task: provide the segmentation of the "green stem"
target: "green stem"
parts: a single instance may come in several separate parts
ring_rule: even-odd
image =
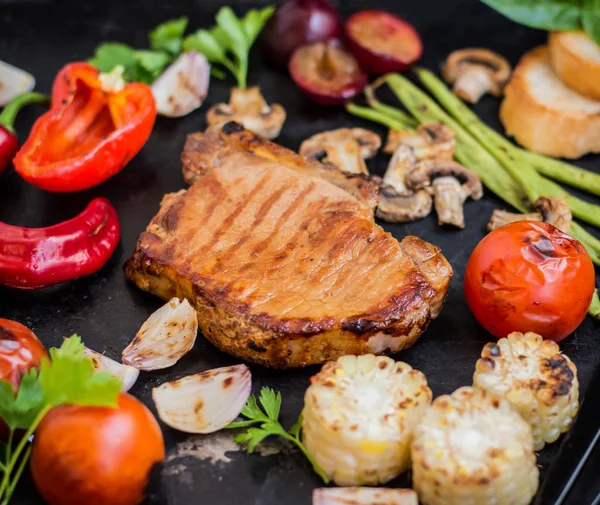
[[[600,207],[580,199],[571,195],[555,183],[542,177],[519,149],[514,146],[509,142],[498,142],[496,134],[492,134],[476,114],[449,90],[446,85],[431,72],[424,69],[418,69],[416,72],[422,83],[459,123],[497,159],[514,179],[518,181],[532,203],[541,196],[555,196],[563,198],[569,206],[574,216],[590,224],[600,227]]]
[[[238,62],[238,69],[236,75],[238,83],[238,88],[242,89],[246,89],[247,85],[248,61],[247,55],[245,58],[241,58]]]
[[[24,435],[23,435],[16,448],[7,462],[5,474],[0,485],[0,499],[2,499],[2,504],[6,502],[8,490],[15,487],[19,474],[11,481],[12,473],[23,451],[29,442],[29,438],[33,435],[39,424],[51,408],[51,405],[45,405],[40,411]]]
[[[394,107],[381,103],[375,96],[375,85],[371,86],[367,86],[364,91],[368,104],[375,110],[386,115],[413,129],[419,126],[419,122],[404,112]]]
[[[598,291],[596,290],[595,290],[593,295],[592,302],[589,308],[588,313],[593,317],[597,319],[600,318],[600,299],[598,295]]]
[[[16,97],[6,105],[0,114],[0,124],[9,131],[14,132],[14,123],[17,115],[21,108],[29,104],[38,103],[44,103],[49,101],[49,97],[43,94],[35,92],[31,92],[27,93],[24,93]]]
[[[29,459],[32,448],[31,443],[26,449],[25,453],[21,459],[18,467],[14,475],[12,482],[8,487],[4,501],[3,500],[2,505],[8,505],[16,487]]]
[[[321,468],[312,457],[306,450],[304,446],[297,437],[295,437],[284,431],[280,435],[297,446],[311,464],[314,470],[319,476],[325,484],[331,483],[329,479]]]
[[[359,106],[353,103],[348,102],[345,107],[348,112],[358,117],[379,123],[391,129],[401,131],[413,131],[412,129],[396,119],[376,110],[367,107]]]

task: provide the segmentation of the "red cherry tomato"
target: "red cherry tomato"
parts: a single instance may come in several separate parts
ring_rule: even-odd
[[[6,380],[10,382],[16,392],[22,377],[31,367],[39,367],[42,358],[48,357],[46,349],[33,332],[23,325],[17,322],[0,318],[0,380]]]
[[[51,505],[137,505],[142,502],[150,471],[154,465],[164,459],[165,451],[163,438],[159,425],[150,412],[140,401],[125,393],[120,394],[117,408],[81,406],[60,406],[50,411],[42,421],[36,431],[31,458],[31,469],[36,487],[45,500]]]
[[[23,325],[17,322],[0,318],[0,380],[7,380],[12,386],[14,391],[17,391],[23,375],[33,367],[39,367],[42,358],[49,357],[44,346],[38,339],[33,332]],[[0,440],[5,441],[8,437],[8,427],[0,418]]]
[[[592,261],[582,244],[551,225],[539,222],[522,221],[507,225],[492,232],[477,245],[468,262],[464,282],[465,295],[469,307],[480,324],[496,337],[501,338],[514,331],[526,332],[531,331],[553,340],[560,341],[573,332],[583,320],[592,300],[595,279]]]

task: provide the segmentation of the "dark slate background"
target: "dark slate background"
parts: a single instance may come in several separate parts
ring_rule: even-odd
[[[127,284],[121,267],[133,250],[138,236],[158,209],[163,194],[186,187],[181,175],[179,156],[187,133],[205,128],[204,112],[213,103],[227,101],[231,79],[224,82],[213,80],[205,107],[181,119],[159,119],[146,147],[118,176],[91,190],[70,195],[48,194],[24,183],[14,172],[0,178],[0,220],[16,225],[45,226],[73,217],[95,196],[106,196],[117,208],[122,226],[122,241],[113,258],[94,276],[35,292],[17,292],[0,288],[0,317],[18,320],[32,328],[47,346],[59,345],[62,337],[78,331],[89,346],[116,358],[151,312],[159,307],[162,301]],[[145,48],[147,32],[159,22],[182,15],[190,16],[190,29],[209,26],[222,0],[136,1],[71,1],[0,0],[0,58],[34,73],[40,91],[49,92],[53,78],[64,63],[89,58],[99,42],[113,40]],[[466,306],[462,290],[463,274],[470,252],[484,235],[485,225],[494,208],[504,206],[487,191],[483,200],[466,204],[466,230],[439,229],[433,216],[416,223],[383,226],[399,239],[411,233],[440,246],[456,271],[443,312],[418,343],[399,357],[425,373],[435,395],[449,393],[460,386],[470,384],[475,361],[490,336],[478,326]],[[312,489],[320,483],[297,452],[287,450],[270,456],[229,453],[232,462],[212,463],[192,456],[171,459],[162,480],[158,474],[152,479],[150,503],[165,505],[211,504],[226,505],[309,505]],[[425,50],[421,65],[437,70],[449,51],[468,46],[484,46],[503,53],[515,64],[524,51],[543,42],[546,34],[517,26],[474,0],[422,0],[415,2],[392,0],[337,0],[344,16],[358,9],[375,7],[396,12],[415,24],[423,39]],[[285,105],[289,115],[278,142],[295,150],[304,138],[323,130],[345,126],[365,126],[384,134],[384,129],[346,114],[342,109],[317,107],[302,96],[288,76],[266,67],[257,48],[251,58],[249,83],[260,85],[267,100]],[[153,409],[150,390],[164,381],[237,362],[199,338],[193,350],[172,369],[143,375],[131,392]],[[283,424],[290,426],[299,414],[308,380],[319,368],[279,373],[253,366],[254,391],[267,384],[283,393]],[[588,318],[561,346],[578,366],[582,391],[587,387],[600,356],[597,324]],[[14,498],[15,505],[42,503],[26,475]],[[475,108],[487,122],[498,127],[498,99],[487,97]],[[188,436],[162,426],[170,456],[178,455]],[[23,139],[40,109],[30,108],[20,116],[17,128]],[[557,454],[557,444],[541,452],[539,461],[543,475]],[[238,13],[268,1],[229,0]],[[383,154],[369,164],[372,172],[382,175],[388,159]],[[591,488],[571,500],[579,505],[591,503]],[[583,159],[582,166],[595,169],[598,158]],[[402,477],[392,484],[408,485],[407,477]],[[206,439],[192,438],[191,443],[204,444]]]

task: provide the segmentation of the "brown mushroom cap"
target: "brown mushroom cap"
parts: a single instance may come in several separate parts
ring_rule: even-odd
[[[448,57],[442,69],[443,78],[450,84],[454,84],[453,91],[461,98],[470,103],[475,103],[487,92],[499,97],[511,75],[511,67],[509,62],[502,56],[490,50],[481,48],[467,48],[452,52]]]
[[[389,130],[388,140],[386,145],[384,151],[388,153],[392,153],[396,151],[400,145],[405,145],[413,150],[417,161],[421,161],[427,159],[452,159],[454,155],[455,145],[455,135],[453,131],[442,123],[424,123],[418,127],[415,132],[408,132],[393,130]]]
[[[444,160],[427,160],[417,164],[410,172],[407,177],[408,186],[415,189],[429,188],[433,195],[439,224],[449,224],[464,229],[464,222],[463,203],[469,196],[476,200],[483,196],[482,186],[479,177],[474,173],[456,162]]]
[[[336,166],[340,170],[355,174],[360,173],[369,174],[364,160],[373,157],[381,146],[381,138],[376,134],[368,130],[360,128],[342,128],[316,134],[304,141],[300,146],[299,154],[303,156]]]
[[[421,190],[414,192],[409,191],[403,192],[399,192],[389,185],[383,184],[380,189],[380,200],[376,212],[376,216],[384,221],[393,223],[414,221],[425,217],[430,214],[432,207],[432,199],[430,194],[426,190]]]
[[[535,221],[542,221],[551,224],[565,233],[569,233],[572,220],[572,214],[565,200],[555,196],[539,197],[533,205],[540,212],[525,214],[512,213],[502,210],[495,210],[488,224],[488,230],[491,231],[513,222],[526,220]]]
[[[258,87],[253,87],[245,89],[232,88],[229,104],[222,103],[216,104],[208,110],[206,117],[209,126],[235,121],[254,133],[268,139],[275,139],[279,134],[286,118],[286,110],[279,104],[268,105],[264,99]]]

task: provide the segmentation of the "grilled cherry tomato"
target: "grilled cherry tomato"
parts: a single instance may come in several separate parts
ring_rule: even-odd
[[[155,464],[163,460],[165,452],[163,437],[159,425],[150,412],[140,401],[125,393],[120,394],[117,408],[82,406],[59,406],[50,411],[44,418],[36,431],[31,458],[31,469],[36,487],[46,501],[51,505],[136,505],[142,502],[150,471]]]
[[[501,338],[514,331],[526,332],[531,331],[553,340],[560,341],[573,332],[583,320],[591,303],[594,290],[594,269],[591,259],[582,244],[551,225],[539,222],[523,221],[507,225],[492,232],[477,245],[468,262],[464,282],[465,295],[469,307],[480,324],[496,337]]]
[[[17,322],[0,318],[0,380],[7,380],[12,385],[13,390],[17,391],[23,375],[32,367],[39,367],[42,358],[49,357],[44,346],[38,339],[33,332],[23,325]],[[8,427],[0,418],[0,440],[5,441],[8,437]]]
[[[0,318],[0,380],[6,380],[10,382],[16,392],[22,377],[31,367],[39,367],[42,358],[48,357],[46,349],[33,332],[23,325],[17,322]]]

